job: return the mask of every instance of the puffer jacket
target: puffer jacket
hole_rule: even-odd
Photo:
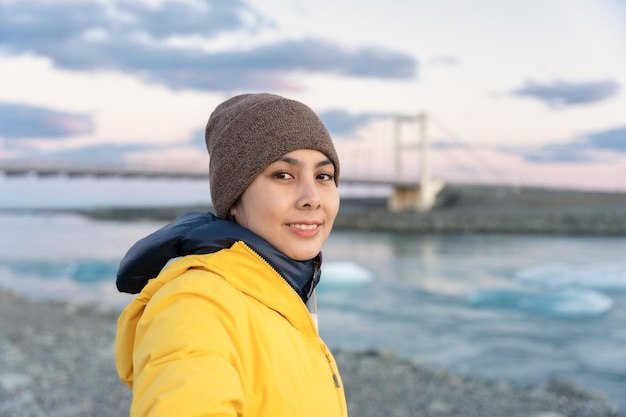
[[[122,261],[118,275],[118,288],[132,292],[145,285],[136,299],[129,304],[119,317],[115,349],[116,365],[120,378],[134,391],[130,416],[271,416],[348,416],[342,384],[334,358],[320,337],[304,301],[314,288],[319,262],[297,262],[283,256],[266,242],[245,229],[207,214],[194,213],[185,216],[136,244]],[[155,279],[148,279],[153,269],[162,267],[167,264]]]

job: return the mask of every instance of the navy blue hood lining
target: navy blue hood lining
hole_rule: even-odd
[[[139,293],[149,280],[157,276],[170,259],[193,254],[208,254],[230,247],[238,241],[243,241],[268,262],[306,302],[319,281],[321,261],[321,254],[313,259],[305,261],[295,261],[285,255],[259,236],[247,229],[231,221],[220,219],[211,213],[191,212],[182,215],[160,229],[140,240],[131,247],[121,262],[118,270],[116,284],[119,291],[134,294]]]

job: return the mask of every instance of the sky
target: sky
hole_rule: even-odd
[[[166,0],[55,0],[0,0],[0,163],[34,162],[137,166],[207,170],[208,160],[203,135],[205,123],[216,105],[235,94],[265,91],[302,101],[318,113],[335,140],[345,177],[417,179],[420,161],[417,143],[427,137],[430,176],[440,181],[626,191],[626,0],[528,0],[523,2],[487,0],[384,0]],[[208,201],[208,185],[202,181],[164,181],[11,177],[0,176],[0,207],[73,204],[98,205]],[[393,157],[397,140],[403,152],[399,158]]]

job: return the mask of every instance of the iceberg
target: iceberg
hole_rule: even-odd
[[[552,292],[535,292],[519,290],[482,290],[471,293],[469,297],[470,306],[478,307],[510,309],[547,315],[562,318],[589,318],[601,316],[611,310],[613,306],[613,300],[609,297],[594,290],[571,288]]]
[[[38,260],[4,261],[0,260],[0,265],[12,274],[20,276],[29,276],[52,280],[69,279],[80,282],[111,282],[115,279],[119,262],[115,260],[99,260],[95,259],[67,260],[60,259],[52,260]]]
[[[514,276],[522,283],[553,289],[570,287],[585,288],[600,290],[626,291],[626,263],[614,262],[602,262],[583,265],[577,265],[562,263],[544,263],[532,266],[518,271]]]
[[[374,276],[373,272],[353,262],[345,261],[336,261],[334,262],[324,262],[322,268],[322,274],[318,289],[324,289],[353,286],[366,284],[374,280]]]

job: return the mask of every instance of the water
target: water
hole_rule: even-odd
[[[626,238],[516,235],[407,235],[335,231],[324,249],[324,268],[318,293],[321,333],[331,348],[364,349],[390,349],[405,357],[436,367],[444,367],[463,374],[508,378],[515,383],[543,385],[551,375],[561,376],[608,394],[611,400],[626,411]],[[120,309],[133,297],[115,291],[114,276],[119,260],[134,241],[163,225],[159,222],[99,222],[73,215],[0,214],[0,285],[34,298],[53,298],[97,303]]]

